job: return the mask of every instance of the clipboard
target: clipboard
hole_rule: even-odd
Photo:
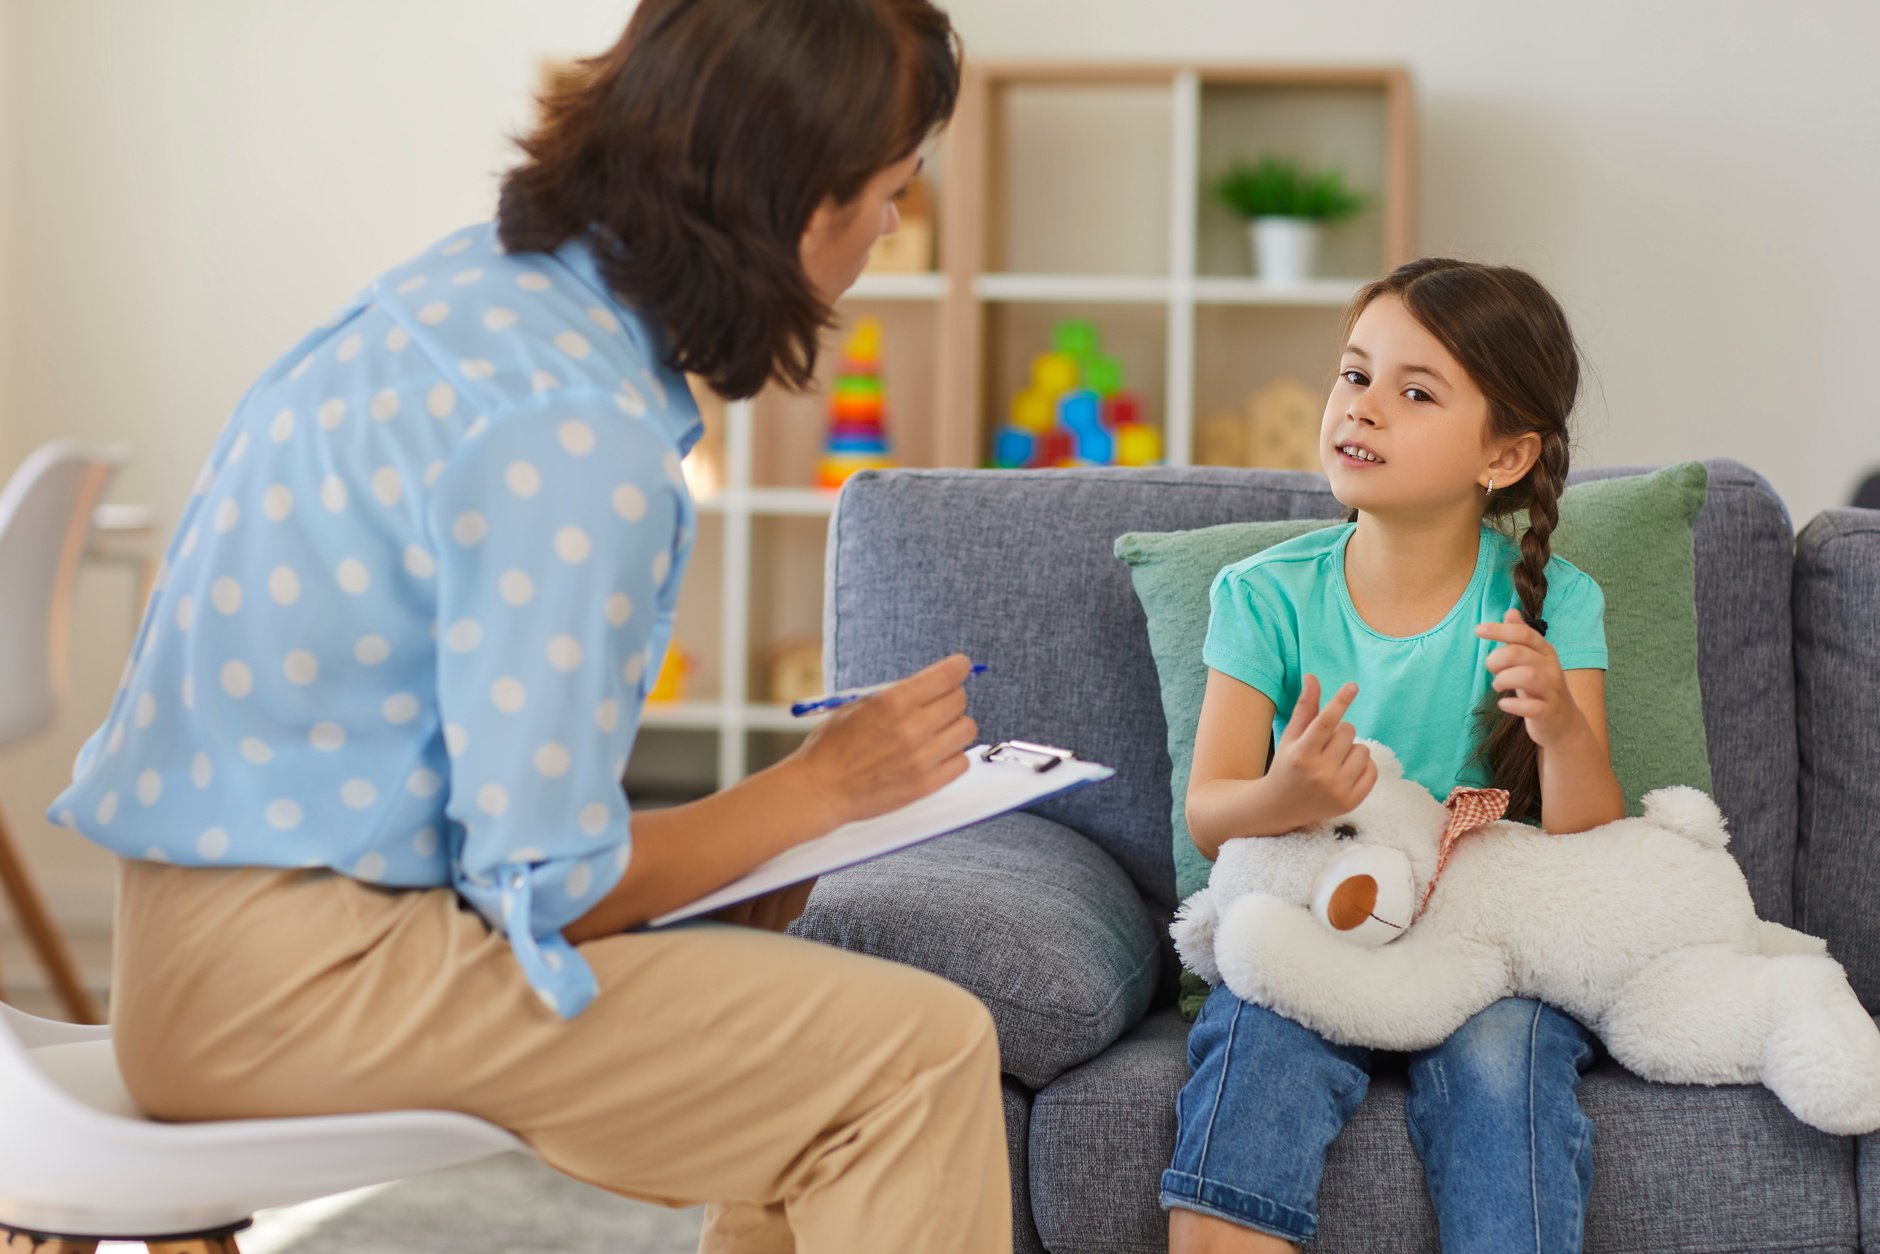
[[[982,821],[1112,777],[1112,768],[1079,759],[1071,750],[1010,739],[993,746],[980,745],[968,750],[968,771],[935,792],[896,811],[851,823],[785,851],[715,892],[650,921],[646,926],[659,929],[787,886],[905,849]]]

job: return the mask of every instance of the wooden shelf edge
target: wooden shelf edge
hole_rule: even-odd
[[[754,487],[749,489],[725,488],[710,497],[696,501],[697,512],[707,515],[726,515],[736,510],[756,516],[790,516],[825,517],[832,513],[837,497],[837,492],[818,488]]]
[[[721,702],[647,702],[642,709],[640,724],[642,728],[656,728],[678,730],[720,730],[726,725],[730,708]]]
[[[843,300],[901,300],[914,301],[943,299],[948,291],[947,275],[938,272],[910,273],[877,272],[862,274],[843,296]]]
[[[1170,277],[1158,275],[1147,276],[1013,273],[983,273],[973,280],[973,293],[984,301],[1030,302],[1166,303],[1171,299],[1174,285]]]
[[[732,728],[734,712],[738,715],[736,722],[739,729],[745,731],[785,731],[807,733],[814,728],[814,720],[797,719],[791,715],[788,706],[772,704],[752,704],[736,707],[720,702],[682,702],[678,703],[649,703],[643,708],[641,730],[689,730],[722,733]]]
[[[1196,304],[1210,305],[1341,306],[1345,305],[1368,280],[1360,278],[1320,278],[1298,283],[1274,283],[1254,278],[1198,277],[1192,281]]]

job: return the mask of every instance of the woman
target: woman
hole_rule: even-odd
[[[666,642],[697,519],[677,467],[701,431],[681,370],[732,396],[809,381],[831,303],[855,279],[958,89],[957,43],[944,15],[922,0],[643,0],[618,44],[553,97],[503,187],[497,223],[460,231],[376,281],[260,378],[234,412],[187,507],[109,718],[87,743],[53,818],[122,854],[114,1021],[122,1074],[140,1105],[162,1119],[207,1119],[412,1108],[458,1109],[512,1129],[559,1170],[610,1190],[668,1205],[712,1202],[706,1250],[1009,1249],[1010,1216],[995,1034],[979,1002],[934,976],[779,935],[802,908],[807,885],[728,912],[725,925],[629,932],[796,844],[929,793],[965,771],[965,659],[954,656],[828,719],[781,764],[694,805],[631,814],[618,781]]]

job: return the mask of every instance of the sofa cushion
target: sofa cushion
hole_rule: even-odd
[[[1595,1182],[1584,1247],[1588,1252],[1683,1250],[1843,1251],[1857,1242],[1854,1142],[1803,1126],[1762,1087],[1656,1085],[1602,1060],[1582,1081],[1580,1101],[1595,1125]],[[1172,1009],[1157,1012],[1105,1054],[1067,1073],[1033,1097],[1030,1166],[1033,1213],[1047,1250],[1160,1254],[1166,1249],[1166,1216],[1158,1203],[1158,1182],[1175,1146],[1175,1096],[1188,1077],[1185,1025]],[[1387,1057],[1380,1061],[1363,1105],[1330,1148],[1321,1191],[1321,1226],[1313,1251],[1436,1251],[1435,1217],[1404,1120],[1405,1071]]]
[[[1177,531],[1248,519],[1339,518],[1343,512],[1322,474],[1213,467],[1034,471],[906,470],[861,473],[848,481],[837,503],[826,564],[825,673],[832,687],[897,679],[958,648],[993,667],[970,686],[971,712],[986,739],[1014,737],[1063,744],[1118,770],[1112,781],[1044,803],[1036,811],[1083,833],[1110,853],[1161,916],[1174,909],[1169,763],[1157,681],[1140,606],[1112,549],[1115,537],[1130,531]],[[1796,797],[1793,674],[1788,613],[1794,535],[1781,502],[1763,479],[1737,462],[1712,459],[1708,497],[1695,526],[1699,668],[1715,797],[1732,825],[1733,845],[1763,917],[1789,922]],[[1616,467],[1574,471],[1572,484],[1648,469]]]
[[[1625,476],[1572,485],[1562,495],[1552,550],[1593,577],[1605,595],[1605,630],[1610,656],[1605,691],[1613,761],[1630,814],[1640,813],[1639,799],[1649,790],[1677,783],[1712,791],[1698,676],[1692,524],[1704,504],[1707,475],[1701,463],[1685,463],[1640,476]],[[1204,886],[1210,866],[1189,840],[1184,810],[1193,743],[1208,672],[1201,655],[1210,619],[1209,588],[1221,567],[1324,524],[1316,521],[1229,524],[1178,533],[1124,535],[1116,541],[1116,554],[1130,567],[1160,679],[1171,766],[1173,849],[1179,898]]]
[[[998,1027],[1003,1071],[1034,1089],[1114,1042],[1146,1009],[1158,981],[1161,938],[1134,886],[1112,860],[1086,838],[1038,815],[1020,812],[1002,816],[918,846],[821,878],[793,932],[801,936],[925,969],[962,985],[986,1002]]]
[[[1813,519],[1798,537],[1793,590],[1798,738],[1800,755],[1800,808],[1796,895],[1798,927],[1825,938],[1869,1011],[1880,1011],[1880,883],[1873,872],[1880,833],[1880,511],[1846,509],[1827,512]]]

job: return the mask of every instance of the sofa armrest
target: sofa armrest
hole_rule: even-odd
[[[1142,1017],[1156,986],[1161,946],[1148,909],[1124,871],[1098,845],[1066,826],[1030,813],[1012,813],[821,879],[792,931],[803,937],[922,968],[969,989],[987,1004],[998,1027],[1003,1070],[1034,1090],[1102,1051]]]
[[[1827,940],[1831,954],[1845,965],[1850,982],[1870,1011],[1880,1010],[1880,900],[1872,873],[1876,813],[1880,811],[1880,785],[1873,766],[1880,757],[1880,570],[1880,512],[1839,508],[1817,515],[1797,537],[1792,593],[1799,756],[1799,823],[1795,897],[1797,927]]]

